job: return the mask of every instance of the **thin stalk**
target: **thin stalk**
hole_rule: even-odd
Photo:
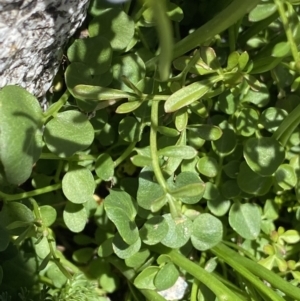
[[[124,262],[118,258],[114,256],[110,256],[108,259],[108,261],[120,271],[123,275],[128,280],[132,283],[134,279],[136,276],[136,272],[132,269],[127,267]],[[166,301],[166,299],[161,296],[155,291],[151,290],[141,289],[140,292],[145,296],[148,301]]]
[[[258,290],[265,296],[267,296],[270,300],[275,301],[284,301],[284,299],[277,294],[260,281],[258,282],[258,277],[265,280],[271,284],[275,288],[281,291],[291,298],[295,299],[299,299],[300,293],[300,289],[292,285],[280,277],[275,273],[267,269],[261,265],[256,262],[242,256],[221,243],[215,247],[211,249],[212,253],[213,253],[233,268],[245,278],[249,280],[253,285]]]
[[[76,154],[72,156],[67,158],[63,158],[56,155],[52,153],[42,153],[39,159],[56,160],[74,161],[87,161],[92,160],[90,161],[94,161],[98,158],[94,155],[78,154]]]
[[[166,13],[166,8],[165,1],[149,0],[147,2],[150,6],[152,8],[157,30],[159,41],[160,46],[159,61],[158,69],[160,76],[160,80],[164,81],[168,80],[170,74],[170,70],[171,62],[173,55],[173,35],[171,23]]]
[[[55,173],[54,179],[55,183],[59,183],[60,179],[60,175],[62,171],[64,166],[64,163],[61,159],[58,163],[58,166]]]
[[[159,163],[159,158],[157,152],[157,138],[158,118],[158,109],[159,101],[152,101],[151,115],[151,119],[150,140],[150,150],[153,170],[156,177],[157,182],[158,182],[165,192],[167,192],[167,186],[166,181],[162,173]]]
[[[212,19],[189,35],[174,45],[173,59],[178,57],[188,52],[202,44],[206,41],[212,38],[216,35],[222,32],[238,21],[240,19],[248,12],[256,6],[261,0],[234,0],[222,11],[218,14]],[[155,65],[159,57],[155,57],[147,62],[146,65],[148,67]]]
[[[229,48],[230,52],[234,52],[236,48],[236,38],[235,34],[236,34],[235,30],[235,26],[233,25],[228,28],[229,44]]]
[[[252,37],[256,35],[260,32],[264,30],[273,22],[279,17],[278,13],[276,12],[269,17],[261,21],[257,22],[256,22],[248,29],[242,33],[241,34],[238,39],[240,44],[244,44],[245,43]]]
[[[62,186],[61,182],[56,184],[50,185],[45,187],[27,192],[20,193],[16,194],[7,194],[0,191],[0,196],[3,200],[4,201],[13,201],[27,198],[36,196],[37,195],[43,194],[60,189]]]
[[[211,273],[207,272],[207,271],[191,261],[175,250],[170,249],[161,245],[157,245],[151,249],[155,252],[161,254],[165,254],[169,256],[172,262],[193,276],[210,289],[217,297],[221,301],[245,301],[240,298],[226,286],[220,281]]]
[[[249,252],[238,245],[227,241],[223,241],[224,244],[241,252],[251,259],[251,260],[256,261],[257,259]]]
[[[130,154],[133,150],[136,144],[136,142],[132,142],[134,143],[129,144],[125,151],[122,154],[122,155],[117,158],[114,162],[114,166],[116,167],[124,161]]]
[[[300,105],[298,105],[283,121],[274,133],[273,137],[277,140],[284,146],[285,146],[289,139],[291,135],[300,123]]]
[[[281,0],[274,0],[274,1],[277,6],[278,11],[280,16],[281,21],[282,21],[287,38],[292,54],[294,61],[297,62],[299,61],[299,55],[297,46],[295,42],[290,24],[288,19],[287,14],[284,7],[284,2]]]
[[[56,102],[51,106],[49,108],[46,112],[43,113],[44,117],[44,123],[51,117],[58,113],[59,110],[65,105],[67,101],[70,96],[70,91],[69,93],[68,89],[67,89],[57,102]]]

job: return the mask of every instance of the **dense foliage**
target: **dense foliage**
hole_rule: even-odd
[[[44,111],[36,98],[20,87],[7,86],[0,90],[0,300],[69,300],[123,300],[260,301],[300,300],[299,222],[300,218],[300,85],[300,55],[298,49],[300,42],[299,1],[295,0],[202,0],[129,1],[114,4],[101,0],[93,0],[90,6],[87,21],[80,34],[83,38],[73,39],[68,47],[63,65],[48,96],[49,105]]]

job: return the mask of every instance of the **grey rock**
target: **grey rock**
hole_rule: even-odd
[[[0,0],[0,88],[9,84],[16,84],[25,88],[36,96],[43,97],[50,87],[53,79],[57,72],[62,59],[63,49],[68,39],[74,34],[76,30],[84,21],[89,0]]]

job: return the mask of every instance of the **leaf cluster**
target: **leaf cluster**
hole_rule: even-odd
[[[300,264],[298,256],[300,238],[299,125],[300,121],[299,88],[299,2],[290,0],[203,1],[197,4],[193,0],[135,1],[116,4],[95,0],[91,3],[85,31],[89,37],[71,40],[67,51],[68,65],[63,72],[64,79],[58,86],[65,88],[48,97],[49,107],[43,112],[37,99],[21,87],[9,86],[0,89],[0,195],[2,208],[0,214],[0,301],[18,297],[17,290],[24,286],[29,293],[22,300],[107,300],[120,290],[128,300],[233,300],[282,301],[299,300]]]

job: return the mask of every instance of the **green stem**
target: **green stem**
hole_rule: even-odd
[[[149,3],[153,11],[154,18],[156,24],[160,47],[159,60],[158,70],[160,75],[160,80],[164,81],[168,80],[170,74],[170,70],[171,62],[173,55],[173,35],[171,23],[169,19],[166,14],[166,8],[165,1],[149,0],[146,2]]]
[[[207,272],[207,271],[191,261],[175,250],[170,249],[161,245],[156,245],[150,249],[157,253],[161,254],[165,254],[169,256],[173,263],[189,273],[206,286],[216,295],[219,301],[244,301],[229,289],[211,273]]]
[[[240,44],[244,44],[245,43],[252,37],[256,35],[260,32],[264,30],[273,22],[279,17],[278,13],[276,12],[269,17],[261,21],[253,23],[250,28],[240,34],[239,39],[238,39]]]
[[[159,164],[159,158],[157,154],[157,137],[158,117],[158,109],[159,101],[152,101],[151,115],[151,119],[150,140],[150,150],[153,170],[156,177],[157,182],[161,185],[165,192],[167,192],[167,185]]]
[[[189,35],[174,45],[173,59],[178,57],[188,52],[202,44],[206,41],[212,38],[216,35],[222,32],[238,21],[240,19],[248,12],[256,6],[261,0],[234,0],[222,11],[218,14],[212,19]],[[147,62],[146,64],[147,68],[156,64],[158,58],[156,57]]]
[[[233,25],[228,28],[229,43],[229,47],[230,53],[234,51],[235,51],[236,47],[236,43],[235,30],[235,26]]]
[[[69,97],[70,97],[70,93],[67,89],[57,102],[56,102],[51,106],[49,108],[46,112],[43,113],[44,117],[44,123],[51,117],[55,115],[66,103]]]
[[[216,177],[215,184],[218,187],[220,185],[222,173],[223,165],[223,159],[224,159],[221,155],[219,158],[219,164],[218,173]]]
[[[280,16],[281,21],[282,21],[287,38],[293,57],[295,62],[298,62],[299,58],[298,49],[294,39],[293,36],[292,30],[290,26],[286,11],[285,12],[284,3],[282,0],[274,0],[274,1],[277,6],[278,11]],[[289,4],[287,3],[286,3],[287,5]]]
[[[61,159],[58,163],[58,166],[55,173],[54,179],[55,183],[59,183],[60,179],[60,175],[62,171],[64,166],[64,163]]]
[[[76,154],[72,156],[67,158],[63,158],[56,155],[52,153],[42,153],[40,157],[40,159],[55,160],[65,160],[70,162],[71,161],[88,161],[90,160],[95,161],[97,157],[95,155],[77,154]]]
[[[267,269],[261,265],[256,262],[242,256],[236,252],[225,246],[224,244],[220,243],[215,247],[211,249],[214,254],[224,261],[245,278],[252,283],[252,285],[264,295],[268,298],[273,301],[284,301],[284,299],[269,288],[262,282],[256,277],[258,277],[268,282],[275,288],[281,291],[293,299],[298,300],[300,295],[300,289],[292,285],[280,277],[275,273]]]
[[[3,200],[4,201],[13,201],[27,198],[36,196],[37,195],[43,194],[60,189],[62,186],[61,182],[56,184],[50,185],[42,188],[27,192],[25,192],[17,194],[7,194],[0,191],[0,196]]]
[[[300,123],[300,105],[298,105],[283,121],[274,133],[273,137],[277,140],[284,146],[285,146],[289,139],[291,135]]]
[[[241,247],[240,246],[230,242],[226,241],[223,242],[223,244],[228,246],[241,252],[251,259],[251,260],[256,261],[256,259],[252,254]]]
[[[131,282],[133,282],[133,281],[136,276],[136,272],[132,269],[128,268],[123,261],[118,258],[114,256],[110,256],[108,259],[108,261],[118,269],[126,278],[128,280]],[[166,301],[166,299],[161,296],[155,291],[151,290],[141,289],[140,292],[145,296],[147,300],[152,301]]]
[[[116,167],[122,163],[130,154],[133,150],[136,144],[136,142],[132,142],[134,143],[129,144],[125,151],[123,152],[121,156],[114,161],[114,166]]]

